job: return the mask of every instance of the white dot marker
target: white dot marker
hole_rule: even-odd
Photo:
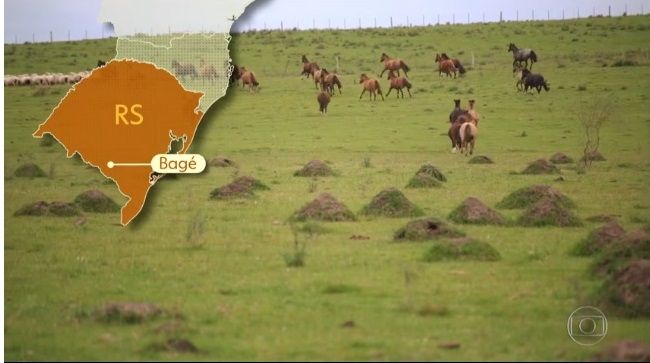
[[[116,164],[112,161],[108,161],[107,163],[107,167],[109,168],[113,168],[115,165]]]

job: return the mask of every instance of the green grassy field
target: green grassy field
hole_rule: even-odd
[[[287,217],[321,192],[329,191],[356,213],[380,190],[395,186],[428,215],[444,219],[465,197],[476,196],[491,207],[515,189],[534,184],[550,184],[576,201],[578,217],[616,213],[627,230],[650,223],[650,114],[650,16],[622,18],[367,30],[245,33],[234,37],[231,46],[235,62],[255,71],[262,87],[258,94],[233,89],[206,113],[191,151],[209,158],[222,154],[238,162],[239,168],[212,168],[201,175],[162,179],[152,190],[142,213],[126,228],[119,226],[119,214],[86,214],[86,224],[75,227],[74,218],[13,217],[13,213],[24,204],[38,200],[70,200],[87,189],[98,188],[122,203],[125,199],[97,171],[66,157],[62,146],[43,147],[30,135],[66,93],[67,86],[54,86],[41,93],[31,87],[5,88],[5,357],[9,360],[150,360],[154,359],[279,360],[585,360],[608,344],[625,338],[650,342],[650,321],[610,316],[607,339],[592,348],[575,344],[566,333],[566,321],[571,311],[587,303],[601,282],[586,272],[591,259],[571,257],[567,252],[598,223],[570,228],[533,228],[459,225],[455,227],[496,248],[503,258],[496,262],[422,262],[422,257],[433,242],[393,243],[393,232],[410,220],[360,217],[356,222],[322,223],[327,230],[314,236],[298,235],[306,245],[305,267],[288,268],[282,255],[292,252],[294,239]],[[69,43],[5,46],[5,74],[79,71],[114,53],[115,39]],[[555,176],[514,175],[531,161],[560,151],[578,159],[585,141],[579,115],[604,97],[612,101],[616,114],[603,128],[600,150],[607,159],[578,174],[573,164],[562,168],[563,182]],[[413,99],[359,102],[358,73],[379,74],[381,52],[405,59],[411,68]],[[446,133],[453,98],[476,99],[482,117],[476,152],[493,158],[494,165],[469,165],[465,157],[451,153]],[[333,97],[327,117],[320,117],[313,82],[300,79],[302,53],[331,70],[339,55],[344,95]],[[515,92],[508,42],[535,49],[540,59],[533,69],[549,79],[552,91],[533,96]],[[109,301],[149,301],[178,314],[138,324],[104,323],[92,318],[93,312]],[[252,175],[271,187],[248,200],[209,201],[209,193],[237,175]],[[440,79],[432,67],[435,52],[447,52],[474,66],[463,79]],[[439,189],[404,189],[409,179],[423,163],[432,163],[446,174],[448,181]],[[293,177],[293,172],[312,159],[328,160],[339,176],[315,179]],[[154,348],[170,337],[189,338],[201,352],[193,356],[177,355]],[[51,176],[32,180],[12,177],[15,169],[27,160],[38,164]],[[203,221],[203,234],[188,240],[188,226]],[[460,349],[439,349],[444,342],[460,342]],[[611,67],[619,60],[633,61],[635,66]],[[369,240],[350,240],[351,235],[369,236]],[[502,211],[513,220],[519,211]],[[355,328],[340,327],[353,319]]]

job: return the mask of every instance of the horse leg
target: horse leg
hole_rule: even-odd
[[[359,100],[361,100],[363,95],[366,91],[365,87],[362,91],[361,96],[360,94]]]
[[[389,90],[386,95],[387,96],[390,94],[393,89],[392,85],[389,89]]]
[[[407,88],[407,92],[408,92],[410,98],[412,98],[412,96],[409,88]]]
[[[387,70],[386,66],[382,71],[379,76],[381,78],[386,70]]]

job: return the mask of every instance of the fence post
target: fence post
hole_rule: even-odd
[[[35,43],[35,33],[32,33],[32,43]]]
[[[281,31],[283,31],[283,21],[281,21],[280,28]]]
[[[468,11],[467,16],[467,24],[471,23],[470,22],[470,14]]]
[[[562,20],[565,20],[565,12],[563,8],[562,13]]]
[[[54,42],[53,41],[53,33],[54,32],[50,31],[50,43]]]
[[[550,20],[550,10],[547,9],[547,20]]]
[[[390,26],[392,29],[393,25],[393,19],[391,15],[390,20]]]
[[[535,12],[533,8],[532,13],[532,19],[534,22],[535,18]]]
[[[437,18],[437,25],[441,24],[440,23],[440,16],[438,13]]]
[[[516,11],[516,21],[520,20],[519,19],[519,16],[518,9]]]
[[[503,18],[502,11],[500,11],[499,21],[502,22],[503,22]]]
[[[609,5],[608,8],[608,17],[611,17],[611,5]]]
[[[455,13],[453,13],[452,16],[452,24],[455,25]]]

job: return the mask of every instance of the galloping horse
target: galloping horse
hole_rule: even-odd
[[[543,87],[548,93],[550,89],[548,84],[544,78],[541,74],[535,74],[531,73],[531,71],[527,69],[522,69],[522,73],[524,88],[524,92],[527,93],[529,88],[533,89],[537,89],[538,95]]]
[[[409,95],[411,97],[410,89],[412,86],[408,79],[404,77],[398,76],[392,71],[389,71],[388,75],[388,79],[390,82],[390,86],[389,90],[386,95],[388,97],[392,89],[396,89],[397,98],[399,98],[400,92],[404,99],[403,88],[406,88]]]
[[[327,92],[323,91],[322,91],[317,95],[317,100],[319,104],[319,108],[322,116],[323,115],[328,112],[327,111],[328,104],[330,103],[330,96]]]
[[[469,100],[469,110],[467,111],[475,125],[477,127],[480,120],[480,116],[476,109],[475,105],[475,101],[476,100],[473,99]]]
[[[474,149],[475,143],[478,133],[478,129],[474,119],[473,121],[465,122],[460,126],[459,132],[460,138],[460,150],[461,154],[472,155]]]
[[[462,115],[467,115],[468,111],[464,109],[462,109],[460,104],[462,100],[458,99],[454,99],[454,102],[455,106],[451,113],[450,112],[449,119],[450,123],[454,123],[457,118]]]
[[[251,71],[248,70],[244,67],[240,67],[239,70],[240,77],[242,80],[242,88],[244,88],[247,84],[249,87],[249,92],[252,92],[253,89],[258,90],[259,90],[259,83],[256,79],[255,74]]]
[[[314,81],[316,89],[320,89],[319,88],[321,85],[324,74],[323,70],[325,69],[320,69],[320,68],[315,70],[312,76],[313,76]]]
[[[384,101],[384,97],[381,90],[379,80],[369,78],[365,73],[362,73],[360,77],[359,83],[363,85],[363,90],[359,98],[361,100],[363,95],[367,90],[369,93],[369,98],[371,101],[374,94],[374,101],[378,92],[381,97]]]
[[[324,67],[321,71],[321,77],[320,75],[321,83],[321,89],[326,92],[330,95],[334,95],[334,85],[338,86],[339,94],[342,94],[341,90],[342,86],[339,76],[335,73],[329,73]]]
[[[314,77],[314,73],[315,71],[320,69],[319,65],[315,62],[310,62],[304,54],[302,57],[303,66],[303,70],[301,74],[301,78],[306,75],[307,77],[312,76],[312,78]]]
[[[435,62],[438,63],[439,77],[441,76],[443,72],[449,77],[451,77],[452,72],[453,74],[453,78],[456,78],[457,73],[457,69],[454,64],[452,60],[448,59],[444,59],[439,55],[441,54],[436,54]]]
[[[397,71],[397,75],[399,76],[399,71],[400,69],[404,71],[405,76],[409,77],[408,76],[407,72],[411,70],[403,60],[395,58],[395,59],[389,57],[386,53],[382,53],[380,60],[384,64],[384,68],[380,75],[381,78],[386,70],[393,71]]]
[[[441,56],[442,59],[447,60],[451,60],[454,64],[454,65],[458,70],[460,75],[461,74],[462,75],[466,73],[466,70],[460,61],[456,58],[450,58],[446,53],[442,53]]]
[[[461,140],[460,129],[462,125],[470,121],[470,118],[468,114],[462,114],[457,117],[452,123],[448,131],[448,135],[451,141],[452,147],[452,153],[455,153],[457,149],[459,149],[461,145]]]
[[[532,70],[533,63],[537,62],[537,55],[533,50],[529,49],[520,49],[516,47],[514,43],[509,43],[508,52],[512,52],[513,56],[513,69],[517,65],[521,65],[522,62],[525,62],[525,68],[528,68],[528,60],[531,59],[530,69]]]

